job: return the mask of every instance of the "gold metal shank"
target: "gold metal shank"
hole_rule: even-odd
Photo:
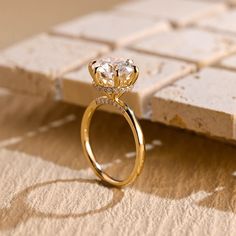
[[[143,133],[138,121],[135,116],[133,112],[123,101],[117,99],[112,101],[116,103],[123,109],[122,113],[130,126],[135,140],[136,148],[136,158],[135,162],[134,167],[131,173],[126,179],[122,180],[117,180],[105,173],[97,162],[95,156],[91,147],[90,142],[89,133],[91,120],[94,113],[102,104],[97,103],[95,99],[92,103],[87,107],[82,120],[81,131],[81,136],[83,151],[85,156],[89,162],[91,167],[97,176],[104,182],[113,186],[118,187],[123,187],[133,183],[140,173],[142,169],[144,163],[145,155],[145,143]],[[106,96],[102,97],[106,99]]]

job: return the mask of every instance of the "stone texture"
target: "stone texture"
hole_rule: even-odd
[[[139,78],[136,83],[134,89],[130,92],[124,95],[125,101],[133,108],[136,113],[138,117],[143,118],[147,116],[150,109],[150,100],[152,95],[158,90],[164,86],[195,70],[195,66],[194,65],[174,60],[166,59],[160,57],[148,55],[123,49],[115,51],[108,55],[114,57],[121,57],[134,60],[134,64],[138,66],[140,70],[140,74]],[[86,106],[95,98],[101,95],[92,85],[92,79],[88,72],[87,67],[82,68],[82,69],[66,74],[62,78],[62,86],[63,100],[67,102],[74,103],[79,105]]]
[[[127,44],[133,41],[147,36],[153,34],[157,32],[166,30],[169,28],[168,24],[164,22],[145,18],[141,18],[138,16],[126,16],[119,13],[115,11],[109,12],[100,12],[91,14],[84,17],[75,19],[69,22],[57,26],[51,31],[56,34],[72,37],[82,37],[82,38],[110,44],[113,46],[122,46]]]
[[[52,36],[46,34],[42,34],[12,46],[1,52],[0,59],[0,75],[1,73],[0,85],[6,87],[13,89],[41,95],[47,95],[52,93],[54,88],[54,82],[55,78],[68,71],[82,65],[83,64],[92,58],[108,51],[108,47],[100,44],[81,41]]]
[[[152,119],[166,124],[175,126],[212,136],[224,138],[230,140],[236,140],[236,130],[235,126],[236,118],[236,73],[220,69],[206,68],[201,71],[197,74],[191,75],[167,87],[155,94],[152,101],[153,116]]]
[[[133,185],[123,189],[106,188],[95,177],[83,155],[80,140],[80,124],[84,109],[67,104],[52,103],[42,98],[25,96],[15,94],[0,99],[0,190],[0,234],[4,236],[62,236],[87,235],[106,236],[169,235],[180,236],[191,235],[195,236],[222,235],[232,236],[236,235],[236,217],[235,184],[236,148],[228,145],[150,122],[140,122],[145,133],[147,156],[142,173]],[[126,121],[122,117],[111,114],[96,112],[91,129],[92,146],[97,157],[102,164],[102,168],[113,176],[121,178],[129,174],[134,162],[135,150],[131,132]]]
[[[233,56],[230,56],[224,59],[218,64],[219,66],[224,68],[226,69],[235,70],[236,72],[236,55],[231,55]]]
[[[142,1],[132,2],[118,6],[118,9],[124,13],[138,15],[142,17],[146,17],[156,19],[160,19],[169,20],[175,25],[181,26],[185,26],[205,17],[217,14],[225,11],[227,9],[223,3],[215,3],[204,1],[197,1],[175,0],[148,0],[146,1]]]
[[[236,10],[231,10],[217,16],[208,18],[198,22],[198,26],[203,27],[207,29],[223,32],[227,33],[231,33],[236,35]]]
[[[221,58],[231,53],[236,51],[236,37],[232,37],[222,34],[210,32],[204,30],[191,28],[184,29],[180,29],[175,31],[165,32],[161,34],[157,34],[148,38],[143,39],[136,43],[131,46],[133,49],[146,52],[153,54],[171,57],[196,63],[200,67],[205,66],[211,64],[215,62]]]

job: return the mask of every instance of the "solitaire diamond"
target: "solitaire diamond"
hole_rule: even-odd
[[[116,75],[119,79],[121,84],[125,84],[129,82],[131,80],[131,76],[134,72],[134,65],[132,60],[127,60],[111,58],[104,58],[106,59],[101,59],[95,62],[92,66],[92,67],[95,72],[95,69],[98,76],[97,76],[100,81],[103,85],[109,87],[111,87],[115,86],[114,81]]]
[[[93,78],[93,82],[96,88],[110,94],[114,93],[117,94],[123,94],[123,93],[128,91],[132,88],[134,83],[136,82],[138,75],[138,69],[134,64],[132,60],[128,59],[127,60],[114,58],[103,58],[105,59],[100,59],[96,61],[91,62],[89,65],[89,69],[90,73]]]

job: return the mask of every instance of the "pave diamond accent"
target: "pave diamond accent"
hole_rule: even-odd
[[[97,90],[102,91],[103,91],[109,94],[114,93],[116,94],[121,93],[127,92],[133,89],[134,86],[132,85],[125,87],[115,88],[117,87],[106,87],[97,85],[94,81],[93,84],[93,85]]]
[[[117,102],[113,100],[106,97],[98,97],[100,98],[96,98],[96,100],[95,100],[97,105],[104,105],[108,104],[113,106],[119,110],[120,110],[121,113],[125,113],[125,107],[123,107]]]

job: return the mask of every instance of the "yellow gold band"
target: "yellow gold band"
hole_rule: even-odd
[[[91,102],[91,103],[87,108],[85,112],[82,120],[81,129],[81,136],[83,151],[85,156],[88,160],[93,170],[98,177],[105,183],[109,184],[113,186],[120,187],[126,186],[132,183],[137,178],[141,171],[144,163],[145,155],[145,145],[143,133],[138,121],[133,112],[124,102],[117,98],[110,98],[106,96],[98,98]],[[91,120],[94,113],[99,107],[104,104],[109,104],[114,106],[118,108],[125,118],[130,126],[135,140],[136,148],[136,158],[135,162],[134,167],[131,173],[126,179],[122,180],[117,180],[113,178],[104,172],[102,170],[101,166],[97,162],[91,147],[90,142],[89,133]]]

